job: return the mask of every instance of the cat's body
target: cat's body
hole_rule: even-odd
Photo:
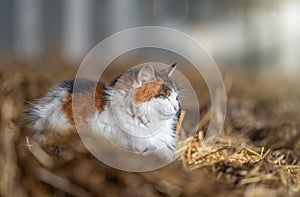
[[[117,78],[109,85],[86,79],[77,79],[74,86],[74,80],[65,81],[61,84],[53,89],[44,97],[37,102],[30,110],[27,116],[33,131],[37,133],[47,130],[53,132],[61,133],[71,129],[75,126],[88,127],[94,132],[109,139],[114,144],[126,150],[141,153],[145,153],[162,149],[164,152],[159,152],[160,156],[167,157],[172,157],[176,146],[176,135],[175,131],[180,111],[180,107],[178,97],[178,93],[174,81],[169,77],[175,68],[174,66],[162,71],[154,70],[151,65],[140,68],[135,68]]]

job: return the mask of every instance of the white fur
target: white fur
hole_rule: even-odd
[[[56,132],[62,132],[72,128],[72,125],[69,123],[65,114],[62,110],[62,105],[64,102],[66,98],[67,92],[67,90],[61,87],[57,87],[52,90],[44,97],[39,100],[38,101],[31,109],[27,118],[31,123],[31,126],[34,131],[40,132],[46,129],[50,129],[55,131]]]
[[[133,99],[132,92],[126,92],[122,90],[113,90],[110,95],[110,102],[101,113],[96,113],[94,117],[91,120],[91,127],[93,131],[108,138],[111,142],[120,147],[127,150],[147,154],[147,152],[158,151],[159,155],[163,156],[170,159],[172,158],[176,145],[174,126],[177,122],[176,112],[174,106],[178,108],[177,93],[172,92],[169,99],[154,98],[148,102],[146,102],[139,104],[134,104]]]

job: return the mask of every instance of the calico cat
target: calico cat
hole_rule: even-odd
[[[35,133],[40,133],[44,131],[60,133],[74,128],[76,120],[76,126],[85,127],[89,127],[91,131],[105,137],[118,146],[127,150],[145,154],[160,149],[165,151],[159,152],[163,157],[171,158],[176,148],[176,127],[180,112],[180,106],[177,88],[174,80],[170,77],[176,66],[176,64],[162,70],[155,69],[150,64],[138,68],[134,68],[122,74],[114,80],[108,85],[84,78],[65,81],[51,90],[42,98],[38,100],[27,113],[26,118],[29,122],[31,130]],[[76,114],[76,119],[74,119],[74,114]]]

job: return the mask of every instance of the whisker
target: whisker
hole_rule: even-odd
[[[179,88],[184,85],[185,83],[186,85],[186,82],[182,82],[177,85],[177,89],[181,89]]]
[[[178,91],[180,92],[185,91],[194,91],[194,89],[179,89]]]
[[[181,94],[190,94],[195,92],[195,91],[190,89],[187,89],[183,90],[179,90],[178,93]]]

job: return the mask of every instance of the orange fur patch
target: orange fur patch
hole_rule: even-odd
[[[72,109],[72,94],[70,93],[68,93],[66,97],[66,100],[62,106],[62,109],[65,114],[66,114],[67,118],[70,123],[70,124],[74,125],[74,119]]]
[[[145,102],[147,102],[151,100],[152,98],[156,96],[160,89],[162,85],[161,83],[157,82],[149,82],[151,83],[146,83],[146,84],[136,89],[134,95],[134,102],[138,104]]]
[[[95,88],[91,88],[90,90],[84,91],[77,93],[73,94],[69,93],[66,97],[66,100],[62,106],[62,109],[64,113],[65,113],[70,124],[74,125],[74,118],[73,111],[78,115],[76,119],[78,122],[79,120],[78,124],[86,124],[88,123],[88,119],[93,116],[96,111],[101,112],[103,109],[105,105],[105,95],[104,84],[99,82],[97,85],[95,93],[94,92]],[[76,103],[72,106],[73,102],[77,102]]]
[[[99,82],[97,85],[95,95],[95,105],[96,109],[100,112],[103,110],[105,103],[105,93],[104,84]]]

